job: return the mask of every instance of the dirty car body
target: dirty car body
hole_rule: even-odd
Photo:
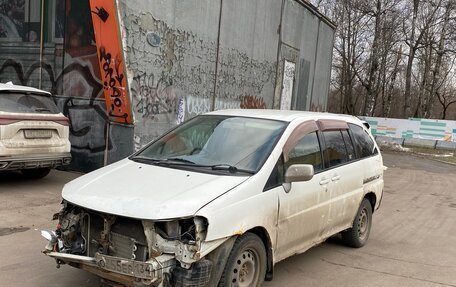
[[[378,148],[369,133],[360,121],[354,117],[320,113],[262,110],[224,110],[199,116],[175,128],[128,158],[74,180],[64,187],[62,209],[54,217],[59,220],[56,231],[43,231],[43,236],[49,240],[44,253],[56,260],[58,264],[66,263],[93,273],[107,280],[129,286],[255,286],[272,279],[274,264],[294,254],[302,252],[341,231],[349,241],[358,233],[359,241],[351,242],[356,248],[364,245],[369,235],[372,211],[379,207],[383,188],[383,164]]]
[[[53,101],[49,92],[29,87],[10,84],[0,84],[0,171],[13,170],[21,170],[27,175],[34,177],[38,177],[46,175],[50,169],[57,166],[69,164],[71,160],[69,136],[69,121],[58,109]]]

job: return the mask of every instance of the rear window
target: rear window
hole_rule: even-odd
[[[32,94],[9,92],[0,92],[0,111],[4,112],[19,113],[44,113],[57,114],[60,112],[50,96],[43,95],[37,94]]]
[[[357,125],[353,124],[349,124],[350,129],[354,137],[355,143],[355,148],[358,158],[363,158],[371,156],[378,153],[378,152],[373,141],[366,131],[361,127]]]

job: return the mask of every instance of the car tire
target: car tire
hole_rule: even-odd
[[[365,245],[369,237],[370,232],[372,223],[372,207],[370,202],[368,199],[364,198],[359,208],[355,218],[353,222],[352,228],[345,230],[342,234],[342,239],[344,243],[348,246],[355,248],[359,248]]]
[[[32,179],[39,179],[44,177],[48,175],[49,174],[51,169],[49,168],[39,168],[35,169],[25,169],[21,170],[22,174],[27,178]]]
[[[253,286],[251,287],[261,286],[265,278],[267,263],[266,249],[261,239],[256,235],[252,233],[247,233],[237,238],[237,239],[232,249],[227,261],[221,278],[218,285],[220,287],[237,286],[242,287]]]

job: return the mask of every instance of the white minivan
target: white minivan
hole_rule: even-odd
[[[92,272],[109,282],[126,286],[260,286],[264,280],[272,280],[274,267],[277,262],[315,246],[334,234],[341,233],[344,242],[353,247],[360,247],[366,244],[370,232],[373,212],[380,206],[383,189],[383,164],[380,152],[372,136],[360,120],[352,116],[294,111],[264,110],[222,110],[198,116],[178,126],[128,158],[83,176],[64,186],[62,210],[54,216],[59,220],[56,231],[42,231],[43,236],[49,240],[44,253],[57,261]]]
[[[14,85],[10,82],[6,84],[0,83],[0,171],[21,170],[24,176],[31,178],[40,178],[45,176],[55,167],[69,164],[71,160],[69,134],[69,120],[59,110],[55,104],[49,92],[26,86]]]

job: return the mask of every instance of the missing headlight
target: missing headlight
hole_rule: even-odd
[[[196,217],[194,218],[190,218],[178,220],[170,221],[155,222],[155,229],[158,234],[162,237],[167,240],[178,240],[186,244],[195,244],[199,239],[204,240],[202,233],[206,230],[207,226],[207,221],[202,218]]]
[[[160,222],[155,223],[156,232],[166,240],[178,240],[187,243],[195,243],[195,225],[192,219],[183,219],[185,220],[180,220]]]

